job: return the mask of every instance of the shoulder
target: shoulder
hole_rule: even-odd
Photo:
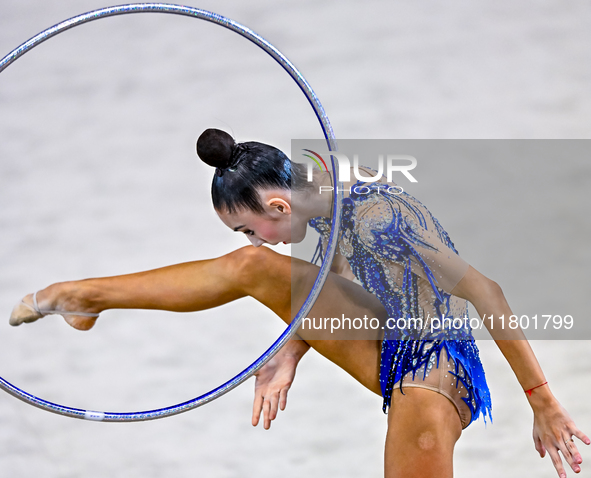
[[[324,235],[329,234],[331,229],[330,220],[327,218],[319,216],[313,218],[308,221],[308,225],[318,232],[319,234]]]
[[[384,187],[388,185],[386,177],[373,169],[365,166],[358,166],[357,168],[351,167],[349,171],[349,177],[341,181],[343,189],[344,197],[348,197],[354,189],[378,183]],[[395,186],[392,182],[390,185]]]

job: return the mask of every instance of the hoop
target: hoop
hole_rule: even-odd
[[[209,392],[188,401],[164,408],[139,412],[116,413],[95,411],[73,408],[53,403],[34,396],[18,388],[0,377],[0,388],[17,398],[29,404],[50,412],[74,418],[110,422],[131,422],[144,421],[167,417],[191,410],[211,402],[235,388],[250,377],[270,360],[295,333],[299,327],[303,317],[307,315],[318,297],[328,276],[330,265],[335,254],[337,233],[340,227],[340,213],[339,188],[335,188],[332,221],[333,225],[329,239],[326,255],[314,284],[304,303],[291,323],[282,334],[257,360],[236,376]],[[257,45],[278,62],[297,84],[305,95],[313,109],[320,123],[330,151],[334,151],[336,147],[335,137],[328,118],[318,98],[303,76],[288,59],[271,44],[248,28],[232,20],[208,11],[180,5],[160,3],[143,3],[114,6],[93,11],[73,17],[43,31],[22,44],[0,60],[0,73],[24,54],[41,43],[69,29],[88,22],[112,16],[136,13],[166,13],[186,16],[211,22],[233,31]],[[335,158],[331,156],[334,184],[337,184]]]

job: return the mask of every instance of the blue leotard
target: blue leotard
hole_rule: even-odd
[[[388,190],[385,183],[364,183],[360,181],[352,187],[349,195],[343,200],[341,229],[339,239],[339,253],[346,257],[353,273],[362,286],[378,298],[388,313],[390,327],[386,327],[381,352],[380,379],[385,411],[389,407],[393,389],[409,373],[415,374],[420,369],[424,375],[433,367],[434,360],[444,348],[455,364],[454,376],[468,391],[467,397],[461,399],[470,407],[472,422],[482,415],[491,418],[491,399],[477,347],[471,333],[469,321],[458,321],[454,323],[450,320],[468,317],[467,302],[449,294],[467,270],[468,264],[461,259],[447,233],[423,204],[407,193],[396,194],[398,189]],[[314,262],[321,258],[330,230],[330,221],[319,216],[308,223],[321,234]],[[435,319],[449,326],[431,329]],[[410,327],[411,318],[415,326],[422,320],[422,327]],[[406,319],[398,322],[403,327],[396,327],[396,319]]]

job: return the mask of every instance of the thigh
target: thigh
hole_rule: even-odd
[[[334,339],[329,326],[320,330],[310,330],[309,321],[306,329],[300,328],[298,334],[317,351],[347,372],[367,388],[381,396],[381,389],[379,380],[380,370],[382,328],[372,329],[365,326],[358,330],[340,330]],[[345,317],[351,320],[358,318],[377,318],[379,323],[383,324],[387,318],[387,314],[383,306],[374,295],[364,290],[360,285],[331,272],[328,277],[320,294],[307,317],[312,319],[336,318],[340,320]],[[299,311],[317,276],[319,267],[297,259],[291,260],[292,281],[292,298],[291,302],[292,318]]]
[[[292,319],[302,306],[318,274],[319,267],[304,261],[279,254],[267,248],[244,248],[241,252],[241,278],[237,279],[240,283],[246,284],[245,292],[269,307],[287,323],[291,323]],[[302,338],[319,353],[346,371],[367,388],[381,396],[379,377],[381,350],[381,328],[373,333],[373,338],[360,340],[335,340],[329,335],[319,335],[301,330]],[[348,317],[375,317],[382,323],[387,317],[386,311],[377,298],[353,282],[330,272],[324,286],[308,317],[341,317],[343,314]]]
[[[385,478],[403,477],[431,477],[444,478],[453,476],[453,450],[462,430],[460,419],[455,407],[449,399],[438,393],[422,388],[404,388],[404,395],[396,388],[392,396],[392,402],[388,415],[388,428],[385,453]]]
[[[443,347],[439,353],[432,353],[428,362],[420,367],[414,372],[409,372],[402,378],[402,387],[405,392],[407,388],[422,388],[430,390],[440,394],[447,398],[455,407],[459,416],[462,428],[466,428],[472,421],[472,415],[471,410],[466,402],[471,400],[472,396],[461,377],[465,377],[468,375],[461,364],[456,365],[455,361],[449,357],[445,348]],[[393,391],[400,387],[400,381],[393,385]]]

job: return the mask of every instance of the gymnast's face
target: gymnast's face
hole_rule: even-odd
[[[263,215],[250,210],[243,210],[233,213],[216,210],[219,217],[233,231],[245,234],[254,247],[258,247],[266,243],[273,245],[282,243],[300,242],[305,236],[305,226],[302,232],[294,229],[292,223],[295,219],[292,213],[291,202],[291,192],[287,190],[264,190],[259,192],[264,211]]]

